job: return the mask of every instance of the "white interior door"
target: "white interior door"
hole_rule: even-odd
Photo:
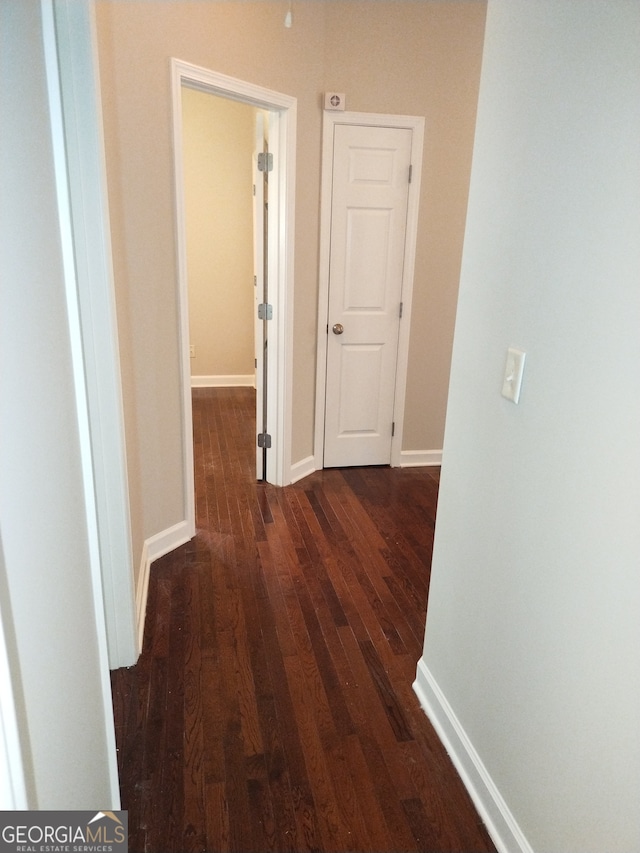
[[[267,302],[265,295],[267,260],[266,256],[267,244],[265,205],[265,173],[259,170],[258,157],[264,153],[266,145],[265,140],[266,134],[264,113],[257,111],[255,122],[255,139],[253,161],[253,224],[254,246],[254,320],[256,411],[256,433],[262,433],[265,428],[266,389],[265,384],[265,348],[266,344],[265,331],[265,320],[259,318],[258,306]],[[256,480],[263,480],[266,475],[266,453],[256,440]]]
[[[389,464],[391,460],[391,447],[408,205],[412,140],[412,129],[375,126],[335,125],[334,135],[330,239],[327,360],[325,407],[324,467]]]

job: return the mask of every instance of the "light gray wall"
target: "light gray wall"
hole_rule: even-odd
[[[570,0],[490,0],[488,15],[452,371],[425,646],[418,679],[432,677],[533,849],[547,853],[634,853],[640,849],[640,529],[640,241],[640,5],[634,0],[574,2]],[[500,396],[506,350],[512,344],[527,351],[521,402],[516,406]]]
[[[4,0],[0,5],[0,233],[0,524],[6,578],[1,579],[2,612],[9,643],[26,767],[30,807],[41,809],[91,809],[117,807],[109,769],[115,757],[105,691],[104,637],[98,631],[92,582],[69,331],[62,264],[44,62],[40,3]]]

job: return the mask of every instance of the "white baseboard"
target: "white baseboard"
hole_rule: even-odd
[[[399,468],[409,467],[440,466],[442,461],[442,450],[432,450],[430,451],[402,451],[400,457],[400,461]],[[322,465],[317,465],[314,456],[309,456],[291,466],[291,482],[294,483],[314,472],[321,469]]]
[[[291,466],[291,483],[294,483],[315,472],[316,468],[314,456],[310,456],[296,463]]]
[[[400,467],[440,466],[442,462],[442,450],[426,450],[422,451],[414,450],[409,451],[401,451],[400,458]]]
[[[499,853],[533,853],[533,850],[509,809],[461,724],[422,658],[418,663],[416,679],[413,688],[423,709],[429,718],[448,753],[488,830]]]
[[[145,540],[143,546],[136,590],[136,619],[139,654],[142,650],[147,603],[150,571],[152,562],[188,541],[192,538],[187,521],[183,521]]]
[[[255,374],[246,375],[191,375],[191,388],[214,387],[255,387]]]

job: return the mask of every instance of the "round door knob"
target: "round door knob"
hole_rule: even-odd
[[[337,323],[333,325],[332,330],[334,334],[339,335],[343,333],[344,332],[344,328],[342,324],[341,323]]]

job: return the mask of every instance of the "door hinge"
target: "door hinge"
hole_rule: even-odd
[[[412,168],[413,170],[412,164],[410,164],[409,169],[408,183],[411,183],[412,181]]]
[[[265,432],[258,434],[257,439],[257,444],[259,448],[269,449],[272,445],[272,438],[270,434]]]
[[[399,311],[399,318],[402,319],[403,315],[403,302],[400,302]]]
[[[262,152],[258,154],[258,170],[262,172],[269,172],[273,170],[273,154],[269,152]]]
[[[395,422],[392,422],[391,436],[394,437],[395,433]]]
[[[266,303],[259,303],[258,306],[258,319],[263,320],[273,320],[273,305]]]

